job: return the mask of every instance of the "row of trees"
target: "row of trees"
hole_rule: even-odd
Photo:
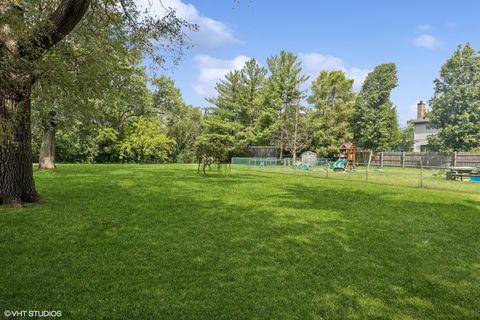
[[[343,71],[322,71],[312,83],[310,93],[304,88],[308,77],[302,73],[301,63],[293,53],[283,51],[267,59],[267,68],[260,66],[255,59],[249,60],[242,69],[229,72],[216,86],[217,96],[208,101],[214,106],[207,109],[202,130],[202,145],[219,143],[219,152],[222,156],[247,154],[248,145],[279,145],[282,153],[286,151],[294,160],[301,151],[308,149],[313,150],[324,156],[330,156],[336,153],[340,144],[347,141],[354,141],[363,147],[376,150],[388,150],[402,146],[400,131],[398,125],[396,109],[390,99],[391,92],[397,85],[397,73],[395,64],[390,63],[377,66],[367,77],[358,95],[353,90],[353,80],[347,78]]]
[[[34,91],[33,110],[36,120],[33,124],[33,149],[39,160],[40,168],[51,169],[55,167],[55,161],[68,162],[195,162],[193,147],[196,138],[199,134],[202,115],[200,108],[189,106],[182,99],[179,89],[175,87],[172,80],[164,76],[154,79],[151,83],[155,90],[147,89],[147,78],[143,69],[134,65],[129,68],[123,69],[121,78],[112,77],[109,86],[103,90],[101,94],[92,97],[91,92],[79,93],[72,102],[72,96],[66,98],[67,104],[57,99],[55,104],[45,104],[50,96],[44,96],[42,92]],[[84,110],[78,108],[83,100],[91,102],[91,107]],[[71,104],[76,106],[72,111]]]
[[[81,72],[75,59],[60,72],[45,75],[34,88],[32,96],[33,112],[33,148],[42,168],[55,168],[55,159],[65,162],[195,162],[198,158],[224,160],[232,156],[247,155],[250,145],[280,145],[283,154],[295,158],[303,150],[312,150],[324,156],[334,155],[342,142],[351,141],[364,148],[375,150],[410,150],[413,142],[413,127],[410,121],[405,129],[398,127],[396,108],[390,100],[391,91],[397,86],[398,79],[395,64],[391,63],[379,65],[367,76],[358,94],[353,91],[353,81],[342,71],[322,71],[311,83],[310,91],[305,85],[308,79],[302,72],[301,64],[296,55],[283,51],[267,59],[266,67],[261,66],[255,59],[248,60],[242,69],[229,72],[216,86],[217,96],[208,100],[212,106],[202,109],[188,105],[183,101],[181,93],[172,80],[165,76],[149,79],[136,51],[120,46],[124,50],[117,50],[102,63],[82,65]],[[459,48],[442,68],[441,77],[435,81],[435,95],[430,102],[432,110],[429,114],[432,124],[440,129],[440,135],[431,138],[432,147],[442,150],[473,150],[478,147],[479,136],[478,85],[480,62],[477,54],[468,44],[463,48]],[[81,58],[99,62],[94,48],[88,48],[91,56],[83,54]]]
[[[326,156],[333,155],[342,142],[354,140],[366,148],[385,150],[399,146],[399,138],[396,111],[390,100],[390,93],[397,83],[395,64],[380,65],[370,72],[358,96],[353,90],[353,82],[341,71],[322,71],[312,83],[309,95],[305,84],[308,79],[302,72],[301,64],[293,53],[283,51],[267,59],[267,67],[261,67],[255,59],[248,60],[242,69],[229,72],[216,86],[217,96],[208,100],[212,106],[204,109],[187,105],[172,80],[164,76],[149,81],[136,53],[130,50],[119,51],[108,59],[111,66],[99,65],[83,68],[82,73],[65,71],[68,76],[57,72],[40,80],[33,93],[34,133],[34,147],[42,168],[54,168],[56,159],[60,161],[111,162],[119,161],[142,162],[193,162],[199,158],[224,160],[231,156],[247,155],[250,145],[279,145],[283,153],[295,158],[302,150],[310,149]]]
[[[338,146],[344,141],[353,141],[362,148],[378,151],[395,150],[410,151],[413,145],[413,120],[408,121],[406,127],[399,128],[396,108],[390,99],[391,93],[398,83],[396,67],[393,63],[379,65],[367,76],[358,94],[353,91],[353,82],[341,71],[323,71],[313,80],[309,93],[304,84],[309,79],[302,73],[301,64],[293,53],[283,52],[267,59],[267,68],[262,67],[253,59],[247,62],[243,69],[231,72],[216,85],[217,97],[209,100],[214,106],[207,109],[202,130],[201,143],[206,149],[216,151],[220,157],[246,154],[248,145],[278,145],[294,159],[303,149],[313,150],[324,156],[330,156],[337,152]],[[480,54],[468,44],[459,47],[441,68],[440,77],[434,81],[434,96],[429,102],[432,110],[427,114],[431,126],[439,130],[438,135],[429,136],[430,150],[439,151],[480,151]]]

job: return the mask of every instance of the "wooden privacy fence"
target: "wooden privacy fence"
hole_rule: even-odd
[[[480,167],[480,153],[457,152],[451,153],[429,152],[377,152],[372,154],[371,162],[370,165],[375,166],[415,167],[437,167],[444,168],[453,166],[456,167]],[[369,152],[362,151],[356,153],[356,160],[357,164],[366,164],[369,162],[370,154]]]

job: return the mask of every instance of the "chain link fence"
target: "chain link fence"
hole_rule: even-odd
[[[233,165],[237,165],[252,166],[259,167],[282,166],[286,166],[291,164],[291,160],[287,158],[286,159],[268,158],[257,158],[237,157],[233,157],[231,160],[231,164]]]
[[[470,153],[443,154],[439,153],[391,153],[372,155],[365,156],[361,154],[357,155],[355,169],[333,171],[332,162],[322,158],[315,166],[306,167],[291,166],[291,158],[287,161],[276,159],[268,162],[273,165],[258,165],[252,168],[251,163],[260,163],[258,159],[249,161],[249,166],[236,165],[248,160],[232,160],[233,167],[240,170],[244,169],[259,170],[275,173],[313,176],[325,179],[330,179],[387,185],[413,187],[453,191],[480,194],[480,154]],[[452,177],[451,173],[457,168],[464,169],[465,174],[460,173]]]

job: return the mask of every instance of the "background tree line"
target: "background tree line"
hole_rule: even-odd
[[[282,155],[296,158],[302,151],[312,150],[325,157],[333,156],[342,142],[353,141],[360,147],[377,151],[398,150],[411,151],[413,142],[413,124],[410,120],[405,128],[399,128],[396,108],[390,99],[391,93],[398,83],[396,67],[393,63],[379,65],[367,76],[358,94],[353,89],[353,81],[341,70],[321,71],[308,88],[306,84],[309,77],[302,73],[301,63],[295,54],[283,51],[268,58],[264,68],[254,59],[249,60],[242,69],[229,72],[215,87],[217,95],[209,99],[209,106],[202,108],[188,105],[183,101],[181,93],[172,80],[165,76],[149,79],[138,55],[126,48],[107,60],[114,66],[95,65],[67,77],[72,84],[48,78],[41,81],[34,92],[34,112],[40,113],[34,125],[34,149],[40,158],[44,157],[45,147],[54,141],[57,160],[67,162],[191,162],[208,158],[226,161],[232,156],[248,156],[248,147],[252,145],[276,145],[281,147]],[[432,148],[447,150],[473,150],[479,146],[477,83],[480,76],[468,72],[478,72],[478,56],[468,44],[463,48],[459,48],[441,70],[441,78],[435,81],[435,95],[430,102],[433,111],[428,114],[433,124],[440,129],[440,135],[431,139]],[[79,90],[63,90],[67,84]],[[82,90],[87,82],[90,90]],[[62,77],[62,73],[56,73],[54,77]],[[466,109],[461,115],[458,108]],[[453,101],[462,101],[462,106]],[[101,75],[105,69],[105,80]],[[446,81],[455,82],[447,86]]]

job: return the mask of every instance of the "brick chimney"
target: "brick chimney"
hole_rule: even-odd
[[[425,119],[425,115],[426,111],[425,103],[421,100],[417,103],[417,120],[421,120]]]

